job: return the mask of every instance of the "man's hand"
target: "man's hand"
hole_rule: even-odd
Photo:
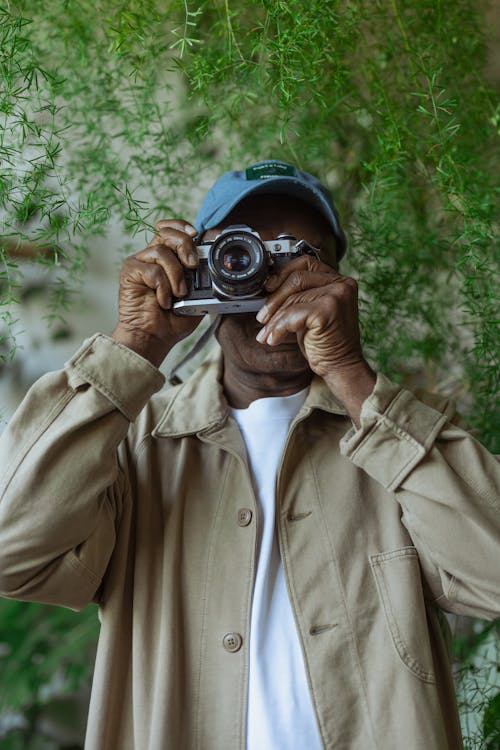
[[[145,249],[125,259],[121,270],[119,297],[119,321],[112,335],[115,340],[134,350],[158,367],[172,347],[192,332],[201,320],[200,316],[177,316],[172,311],[173,298],[183,297],[188,292],[184,275],[184,267],[194,269],[199,261],[193,240],[197,230],[184,220],[160,220],[155,227],[157,233]]]
[[[305,255],[290,262],[277,274],[270,277],[265,286],[270,295],[256,317],[264,325],[256,339],[271,346],[281,344],[291,333],[296,334],[298,342],[313,371],[324,379],[332,392],[344,405],[355,422],[359,427],[359,414],[363,401],[372,392],[376,377],[362,354],[358,317],[357,286],[356,280],[344,276],[320,261]]]

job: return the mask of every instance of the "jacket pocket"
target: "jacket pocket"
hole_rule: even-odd
[[[423,591],[417,550],[412,546],[370,556],[370,563],[392,642],[402,662],[412,673],[425,682],[434,683],[435,679]]]

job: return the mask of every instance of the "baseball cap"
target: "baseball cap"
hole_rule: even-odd
[[[239,202],[250,195],[272,193],[289,195],[300,199],[319,211],[328,222],[337,241],[337,256],[339,260],[344,255],[347,244],[330,191],[319,179],[291,164],[277,160],[262,160],[245,169],[226,172],[212,185],[205,197],[194,222],[196,228],[201,235],[206,230],[216,226],[228,215]]]

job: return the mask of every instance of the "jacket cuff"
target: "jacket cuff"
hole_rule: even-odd
[[[446,416],[420,401],[410,392],[391,382],[379,372],[373,392],[363,403],[360,418],[360,429],[350,429],[340,442],[341,453],[391,491],[395,491],[406,477],[428,452],[447,419]]]
[[[153,394],[165,384],[165,377],[155,366],[135,352],[105,335],[98,333],[85,341],[81,347],[65,365],[70,385],[74,390],[88,383],[102,394],[130,421],[134,420]]]

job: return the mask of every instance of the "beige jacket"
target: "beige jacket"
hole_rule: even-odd
[[[255,565],[258,514],[241,435],[221,392],[218,362],[205,363],[187,383],[150,397],[164,385],[161,373],[139,356],[100,334],[86,342],[63,371],[49,374],[34,385],[1,439],[0,590],[3,596],[61,604],[76,609],[99,600],[101,625],[86,745],[87,750],[237,750],[244,749],[250,612]],[[449,661],[447,625],[440,609],[489,619],[500,613],[499,467],[485,449],[450,421],[453,407],[435,396],[421,400],[379,375],[373,395],[364,403],[361,429],[356,430],[320,379],[313,381],[307,401],[292,424],[277,479],[277,524],[282,560],[305,659],[307,675],[324,747],[331,750],[458,750],[461,741]]]

